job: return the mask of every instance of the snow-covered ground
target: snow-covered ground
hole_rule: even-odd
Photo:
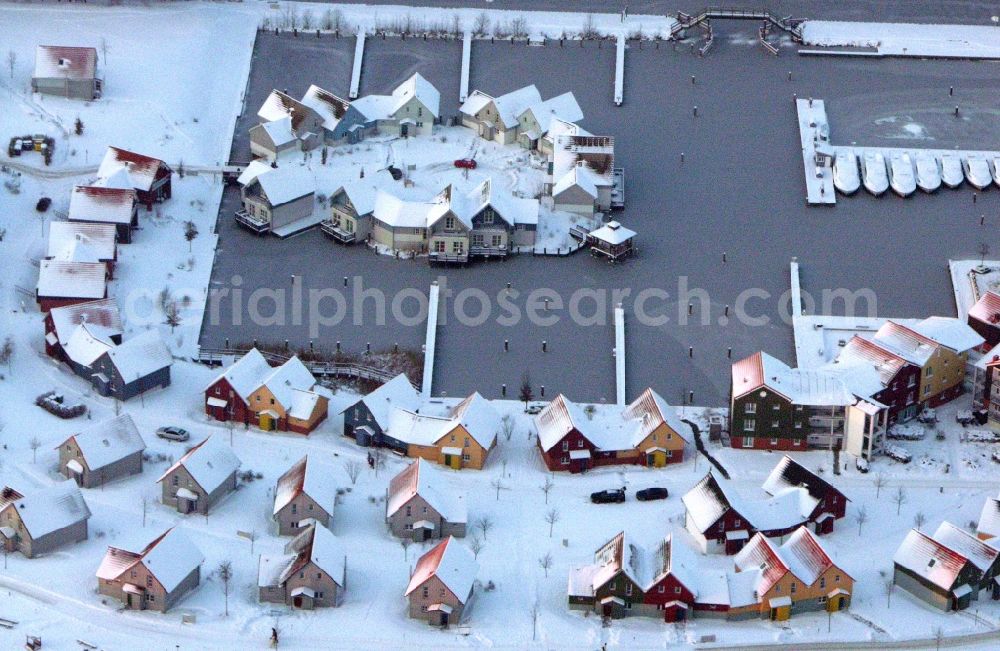
[[[994,25],[944,25],[808,20],[803,25],[802,39],[807,46],[875,48],[879,55],[895,56],[996,59],[1000,58],[1000,28]]]

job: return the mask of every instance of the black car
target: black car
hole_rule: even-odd
[[[657,487],[653,487],[640,490],[636,493],[636,498],[641,501],[646,501],[667,499],[669,494],[667,488]]]
[[[615,489],[595,492],[591,494],[591,501],[598,504],[605,503],[618,503],[625,502],[625,488]]]

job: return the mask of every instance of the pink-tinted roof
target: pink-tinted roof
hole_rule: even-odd
[[[129,180],[129,186],[141,191],[149,191],[152,186],[161,167],[166,167],[164,161],[156,158],[116,147],[109,146],[98,171],[98,177],[105,183],[118,173],[122,171],[126,172]]]
[[[908,534],[896,552],[893,559],[895,563],[944,590],[952,590],[959,574],[968,562],[966,557],[921,532],[913,529]]]
[[[456,541],[452,536],[448,537],[433,548],[419,559],[404,595],[407,596],[431,578],[436,577],[463,603],[469,595],[478,569],[478,565],[471,551]]]
[[[835,564],[816,538],[807,527],[803,526],[796,530],[778,550],[784,562],[794,575],[806,585],[811,585],[826,571]]]
[[[1000,294],[992,291],[986,291],[970,309],[968,315],[971,318],[996,327],[1000,327]]]
[[[99,328],[99,331],[108,336],[119,335],[123,333],[123,327],[116,300],[109,298],[79,303],[70,306],[53,308],[50,313],[59,343],[63,345],[68,341],[77,326],[83,323]]]
[[[53,46],[41,45],[36,47],[36,56],[34,78],[53,78],[83,80],[95,78],[96,73],[97,55],[96,48],[90,47]]]
[[[734,560],[737,571],[759,571],[760,575],[756,589],[758,595],[762,597],[790,570],[770,541],[762,533],[757,533],[737,555]]]
[[[132,220],[134,207],[136,200],[136,192],[132,189],[128,189],[93,186],[76,186],[71,195],[68,218],[72,221],[98,222],[120,224],[129,224]]]
[[[734,398],[740,397],[764,385],[765,380],[762,356],[762,352],[758,352],[733,364],[732,369],[732,393]]]
[[[908,363],[905,359],[871,341],[855,335],[848,342],[838,357],[838,361],[862,361],[872,364],[878,372],[883,385],[888,385],[899,371]]]

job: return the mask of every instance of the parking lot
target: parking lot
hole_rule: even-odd
[[[692,56],[686,46],[630,47],[626,64],[625,105],[616,108],[611,100],[614,51],[612,43],[540,47],[482,42],[473,45],[471,86],[497,95],[534,82],[544,97],[571,90],[577,95],[589,132],[615,135],[617,163],[626,169],[628,204],[618,218],[638,233],[639,257],[614,267],[582,253],[566,258],[519,257],[454,269],[431,269],[424,260],[396,261],[361,248],[339,248],[314,231],[285,241],[255,237],[237,229],[231,218],[234,193],[228,192],[219,223],[221,241],[213,273],[213,287],[227,287],[234,273],[243,277],[243,287],[282,287],[296,273],[307,288],[342,287],[344,276],[361,276],[366,287],[378,287],[389,295],[408,287],[424,289],[441,274],[455,292],[474,286],[494,297],[509,283],[524,294],[536,288],[551,288],[566,300],[577,289],[664,289],[672,298],[655,303],[671,320],[655,328],[627,319],[628,396],[651,384],[673,403],[692,390],[697,404],[721,405],[728,399],[730,348],[734,359],[763,348],[793,364],[791,327],[779,321],[779,297],[788,287],[788,261],[795,255],[802,264],[804,290],[871,288],[877,294],[879,315],[915,317],[956,313],[946,266],[948,258],[976,256],[981,242],[995,242],[1000,218],[1000,190],[982,192],[974,205],[970,188],[908,198],[857,196],[840,199],[835,209],[806,207],[792,93],[825,99],[834,144],[899,146],[903,124],[922,124],[929,147],[997,147],[1000,126],[994,103],[1000,86],[993,63],[800,57],[787,47],[775,58],[751,43],[754,24],[716,22],[716,47],[704,58]],[[575,326],[565,315],[552,327],[531,324],[464,326],[451,319],[439,328],[434,389],[452,396],[477,389],[491,398],[499,395],[501,383],[515,391],[525,370],[550,396],[561,390],[576,400],[614,399],[613,325]],[[260,35],[240,137],[271,87],[286,88],[297,97],[314,81],[336,93],[347,95],[354,40]],[[461,45],[455,42],[371,38],[367,44],[360,92],[386,92],[417,70],[441,90],[443,115],[457,113]],[[348,321],[321,333],[316,345],[331,348],[337,340],[348,350],[399,345],[420,348],[424,327]],[[234,325],[223,308],[221,325],[204,329],[202,346],[259,339],[308,345],[308,325],[270,326]],[[747,304],[750,314],[770,318],[770,324],[753,326],[724,319],[724,308],[750,287],[770,295]],[[677,297],[681,278],[710,297],[709,324],[700,324],[697,298],[692,323],[681,326],[689,299]],[[963,107],[960,121],[951,116],[955,103]]]

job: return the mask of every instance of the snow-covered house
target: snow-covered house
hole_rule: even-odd
[[[572,212],[586,216],[592,216],[597,212],[607,212],[619,205],[621,187],[617,188],[614,148],[614,138],[610,136],[576,135],[563,134],[555,138],[549,164],[549,172],[545,185],[545,192],[551,196],[554,209]]]
[[[312,108],[279,90],[272,90],[257,113],[260,122],[249,130],[251,152],[252,156],[274,161],[285,151],[309,151],[322,144],[323,134],[323,118]]]
[[[605,257],[612,262],[618,262],[632,255],[635,249],[634,242],[637,233],[617,222],[613,220],[588,233],[586,241],[590,246],[592,255]],[[581,168],[574,173],[584,172]]]
[[[129,414],[123,414],[114,418],[103,421],[69,437],[58,446],[59,456],[59,472],[64,476],[75,481],[81,487],[90,488],[103,485],[116,479],[141,473],[143,468],[143,453],[146,446]]]
[[[730,607],[727,614],[728,619],[763,618],[782,622],[797,612],[820,610],[835,612],[849,608],[853,592],[854,579],[835,563],[812,533],[806,527],[800,527],[783,544],[777,546],[761,533],[756,534],[734,559],[735,574],[730,576]]]
[[[773,497],[778,497],[787,492],[798,492],[800,501],[806,505],[813,504],[807,518],[818,534],[832,533],[834,526],[834,520],[845,517],[848,498],[835,487],[791,458],[786,454],[776,465],[762,485],[764,491]]]
[[[116,147],[109,146],[98,170],[98,179],[95,185],[111,189],[134,190],[139,203],[146,206],[147,211],[152,210],[153,203],[160,203],[172,197],[172,169],[161,159]]]
[[[993,594],[1000,592],[1000,588],[995,581],[1000,573],[1000,549],[987,542],[981,540],[967,531],[947,521],[943,521],[932,536],[935,541],[964,556],[976,568],[978,575],[970,585],[973,589],[972,599],[977,600],[981,590],[988,590]]]
[[[440,115],[440,93],[431,83],[417,72],[394,89],[390,95],[368,95],[355,100],[352,105],[365,119],[365,129],[384,135],[396,135],[404,137],[420,135],[430,135]]]
[[[992,540],[1000,536],[1000,499],[995,497],[991,497],[986,499],[982,508],[976,529],[976,535],[981,540],[987,541]]]
[[[325,527],[312,523],[302,530],[285,547],[282,555],[261,555],[259,561],[258,576],[259,601],[273,603],[283,603],[293,608],[310,610],[323,607],[335,607],[340,604],[346,583],[346,555],[340,541]]]
[[[899,421],[906,421],[916,416],[919,410],[919,397],[917,392],[921,373],[920,367],[908,361],[903,357],[881,347],[874,342],[856,334],[842,348],[833,366],[838,367],[854,366],[867,364],[877,370],[881,388],[871,394],[871,399],[886,406],[887,426]]]
[[[315,180],[306,168],[294,163],[288,163],[275,167],[258,160],[251,162],[238,178],[241,189],[242,209],[235,214],[237,223],[258,234],[273,232],[283,238],[314,225],[309,218],[313,215],[315,198]]]
[[[443,627],[460,622],[463,613],[473,596],[478,564],[470,550],[449,536],[438,544],[419,559],[404,593],[409,602],[408,613],[411,618],[426,620],[429,624]]]
[[[200,568],[205,559],[198,547],[180,529],[170,528],[138,552],[109,546],[96,573],[99,593],[117,600],[128,610],[152,610],[165,613],[185,595],[200,584]]]
[[[442,538],[450,536],[465,537],[468,516],[464,496],[446,483],[440,472],[418,458],[390,481],[386,502],[386,522],[393,536],[410,538],[418,542],[434,538]]]
[[[36,47],[34,70],[31,81],[32,92],[46,94],[75,99],[89,100],[98,99],[102,95],[103,83],[97,75],[98,53],[94,47],[83,47],[40,45]]]
[[[596,404],[581,406],[560,394],[534,418],[538,434],[537,441],[543,460],[550,470],[581,472],[593,467],[618,464],[634,464],[658,467],[682,461],[688,428],[681,422],[674,409],[652,389],[647,389],[634,401],[624,408],[618,405]]]
[[[373,182],[353,181],[340,186],[330,197],[330,218],[321,223],[322,232],[343,244],[353,244],[360,241],[364,242],[368,240],[372,230],[372,222],[378,188]]]
[[[98,358],[116,346],[115,339],[104,329],[99,326],[86,323],[82,323],[73,328],[73,333],[61,348],[62,358],[74,373],[88,382],[94,383],[94,374],[93,367]],[[116,338],[120,341],[120,335]]]
[[[161,338],[157,330],[147,330],[102,353],[90,366],[92,384],[102,396],[109,396],[124,401],[155,388],[165,388],[171,384],[170,370],[173,360],[170,352]]]
[[[45,328],[46,354],[74,366],[75,361],[67,355],[66,346],[80,325],[86,324],[94,335],[108,341],[110,346],[120,344],[122,335],[124,331],[119,311],[116,302],[112,299],[100,299],[62,307],[52,308],[44,319]],[[84,365],[87,369],[96,356]]]
[[[250,396],[273,370],[262,354],[256,348],[252,348],[215,378],[204,390],[206,414],[218,421],[226,422],[231,421],[248,424],[256,417],[250,408],[249,401]]]
[[[75,186],[71,194],[70,204],[67,219],[72,222],[98,223],[115,225],[118,243],[131,243],[133,231],[138,225],[138,208],[136,191],[130,188],[95,186]]]
[[[496,97],[491,96],[479,90],[475,90],[460,107],[463,125],[476,131],[477,135],[487,140],[492,140],[502,145],[513,144],[518,138],[520,124],[519,117],[532,106],[538,106],[542,101],[541,95],[533,84]]]
[[[548,130],[537,143],[539,153],[551,159],[554,149],[555,142],[559,136],[591,136],[592,134],[575,123],[563,120],[555,116],[549,123]]]
[[[395,409],[413,411],[418,410],[421,402],[420,393],[405,375],[401,373],[392,379],[368,394],[341,412],[344,419],[343,434],[355,440],[359,445],[392,447],[405,454],[407,451],[406,446],[394,446],[392,441],[387,440],[384,436],[389,426],[390,416]]]
[[[979,357],[971,366],[971,376],[973,408],[987,410],[990,425],[996,429],[1000,429],[1000,343]]]
[[[968,325],[983,338],[984,342],[980,346],[980,350],[985,351],[1000,345],[1000,291],[986,290],[968,310],[967,321]]]
[[[284,152],[300,152],[303,148],[303,142],[297,137],[293,128],[293,120],[287,116],[282,118],[266,122],[253,126],[249,131],[251,154],[255,157],[271,162],[276,161]]]
[[[296,535],[308,522],[315,522],[326,528],[330,528],[335,508],[337,493],[337,487],[330,472],[309,464],[308,456],[304,456],[277,480],[272,517],[277,522],[279,535]]]
[[[310,108],[321,118],[323,141],[328,144],[334,144],[345,141],[349,143],[355,143],[363,139],[365,118],[350,102],[335,95],[316,85],[311,85],[302,98],[301,103]]]
[[[962,610],[968,607],[978,590],[978,580],[981,572],[966,556],[916,529],[911,529],[893,556],[894,568],[893,583],[925,602],[944,611]]]
[[[181,513],[190,513],[195,512],[206,515],[215,504],[229,493],[235,490],[237,485],[237,471],[241,463],[229,446],[224,443],[221,438],[210,436],[193,447],[161,475],[157,481],[161,484],[161,500],[163,504],[174,507]]]
[[[518,143],[523,147],[531,150],[538,149],[542,140],[548,133],[552,124],[556,121],[571,124],[583,119],[583,113],[572,92],[567,92],[555,97],[532,104],[523,111],[518,117]]]
[[[117,256],[117,242],[116,227],[110,224],[58,221],[49,224],[49,237],[46,255],[46,259],[69,262],[103,263],[107,268],[107,278],[112,280]]]
[[[107,294],[107,267],[101,262],[66,262],[55,260],[41,260],[39,267],[39,277],[36,287],[36,300],[42,313],[58,307],[65,307],[105,298]]]
[[[33,558],[72,543],[88,539],[88,523],[91,513],[76,482],[67,480],[26,494],[9,487],[0,488],[0,548],[7,552],[20,551],[26,558]]]

